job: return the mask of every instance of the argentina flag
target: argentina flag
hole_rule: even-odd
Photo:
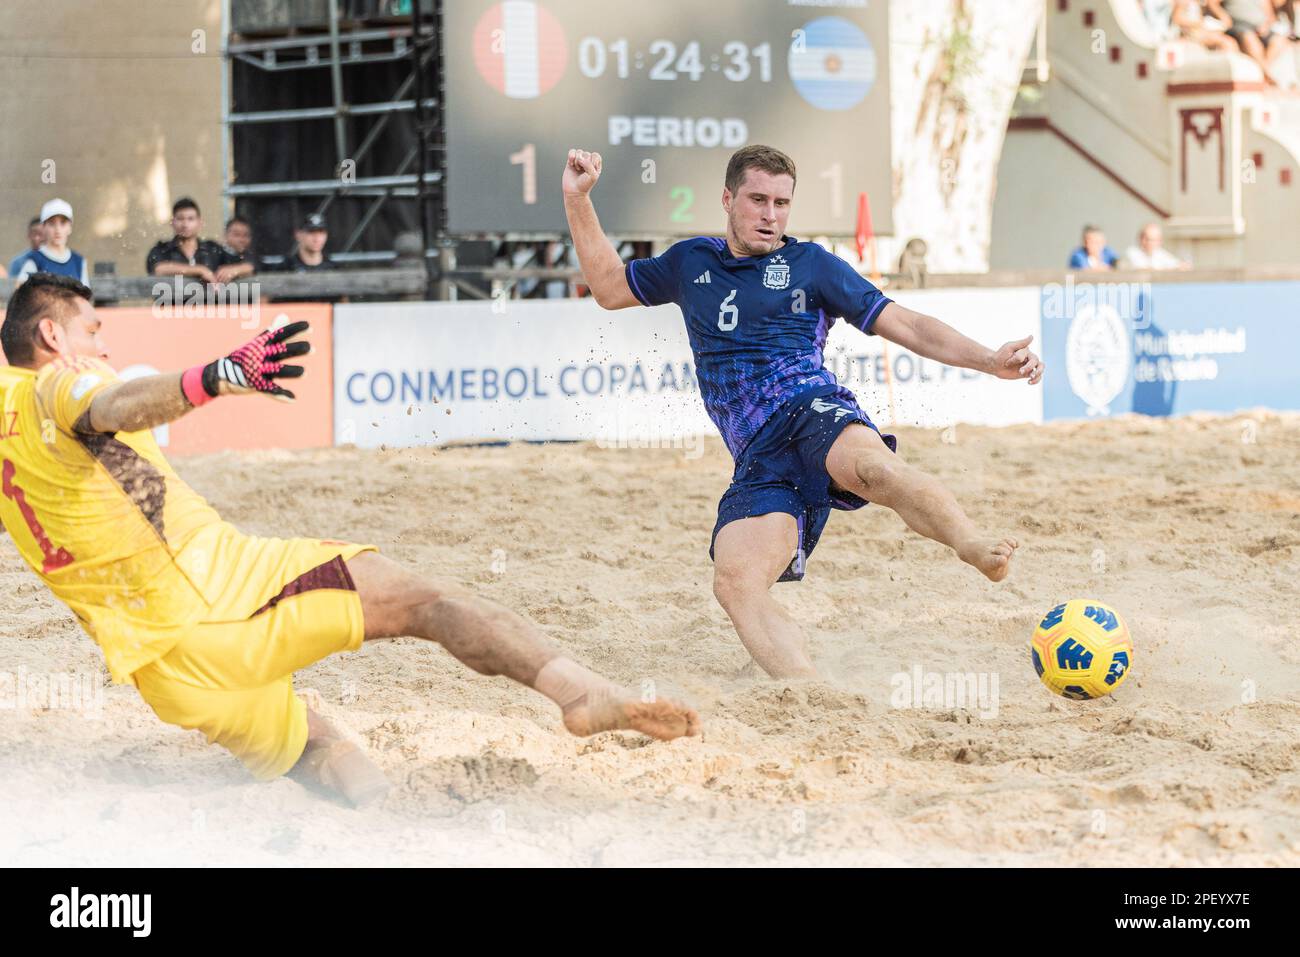
[[[857,105],[868,95],[876,80],[877,62],[874,50],[868,38],[856,25],[841,17],[822,17],[807,23],[796,35],[790,48],[788,66],[790,77],[800,95],[810,104],[819,109],[831,111],[845,110]]]

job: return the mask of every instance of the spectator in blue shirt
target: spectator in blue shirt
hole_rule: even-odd
[[[15,280],[22,283],[29,276],[39,272],[70,276],[85,285],[89,285],[88,264],[84,256],[72,250],[68,244],[73,229],[73,209],[65,200],[56,198],[45,203],[41,212],[42,231],[44,242],[37,248],[26,253],[19,264]]]
[[[1083,235],[1083,245],[1072,252],[1069,262],[1069,268],[1073,270],[1113,270],[1118,262],[1118,256],[1106,243],[1104,234],[1100,228],[1091,225],[1084,228]]]

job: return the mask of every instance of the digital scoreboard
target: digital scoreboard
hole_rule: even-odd
[[[789,153],[799,169],[789,230],[794,235],[852,235],[856,228],[858,194],[869,194],[875,230],[891,233],[892,182],[889,108],[887,0],[455,0],[445,5],[443,45],[445,67],[448,231],[454,235],[568,232],[559,183],[570,147],[601,152],[604,172],[592,196],[607,234],[673,236],[721,233],[726,219],[720,204],[727,159],[740,146],[759,142]]]

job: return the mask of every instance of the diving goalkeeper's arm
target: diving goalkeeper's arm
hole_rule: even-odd
[[[266,331],[226,356],[204,365],[199,365],[182,372],[149,376],[120,383],[104,390],[92,400],[87,416],[89,431],[103,433],[141,431],[176,420],[194,408],[223,395],[263,394],[284,401],[294,401],[295,394],[279,385],[279,380],[301,377],[304,371],[301,365],[286,364],[283,360],[304,356],[311,351],[310,344],[292,340],[308,331],[309,323],[300,321]]]

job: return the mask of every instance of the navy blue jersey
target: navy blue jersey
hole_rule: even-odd
[[[84,284],[89,284],[89,279],[86,260],[81,254],[68,250],[66,259],[61,260],[48,255],[47,249],[44,245],[38,249],[30,251],[21,258],[14,278],[22,278],[40,272],[69,276]]]
[[[722,238],[698,237],[676,243],[660,256],[628,262],[625,268],[628,284],[639,301],[646,306],[674,303],[681,307],[696,365],[696,373],[705,407],[735,458],[778,407],[803,392],[837,382],[833,374],[824,367],[822,350],[831,324],[840,316],[866,333],[890,300],[839,257],[819,245],[782,236],[784,245],[764,256],[735,258]]]

